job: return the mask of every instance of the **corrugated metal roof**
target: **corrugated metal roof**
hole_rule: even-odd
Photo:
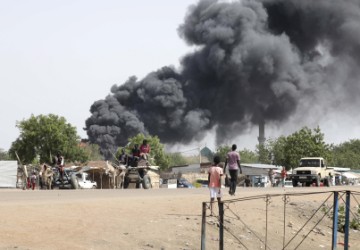
[[[265,169],[280,169],[283,167],[274,165],[269,164],[265,164],[251,163],[241,163],[241,166],[254,168]]]

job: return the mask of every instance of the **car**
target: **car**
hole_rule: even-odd
[[[177,188],[194,188],[194,187],[188,180],[184,178],[181,178],[177,180]]]
[[[97,183],[89,179],[89,174],[87,173],[76,173],[75,176],[77,177],[78,185],[80,189],[96,189],[97,187]]]

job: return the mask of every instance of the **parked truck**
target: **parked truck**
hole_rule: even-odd
[[[326,163],[324,158],[320,157],[306,157],[300,159],[300,163],[298,168],[294,168],[291,176],[293,187],[297,187],[300,184],[307,186],[311,186],[313,184],[320,186],[322,181],[324,186],[330,186],[331,178],[334,177],[334,172],[333,168],[327,167]]]

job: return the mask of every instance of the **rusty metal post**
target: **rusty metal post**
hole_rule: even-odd
[[[206,241],[206,202],[203,202],[202,205],[202,215],[201,238],[201,250],[205,250],[206,249],[205,245]]]
[[[219,250],[223,250],[224,248],[224,233],[223,235],[224,227],[223,225],[224,221],[224,204],[221,200],[218,204],[219,208]]]

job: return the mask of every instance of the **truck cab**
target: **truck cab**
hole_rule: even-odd
[[[328,168],[326,165],[325,159],[321,157],[305,157],[300,159],[299,166],[293,170],[291,178],[294,188],[300,184],[308,186],[314,184],[319,187],[321,182],[326,186],[330,186],[330,176],[334,176],[334,172],[332,168]]]

